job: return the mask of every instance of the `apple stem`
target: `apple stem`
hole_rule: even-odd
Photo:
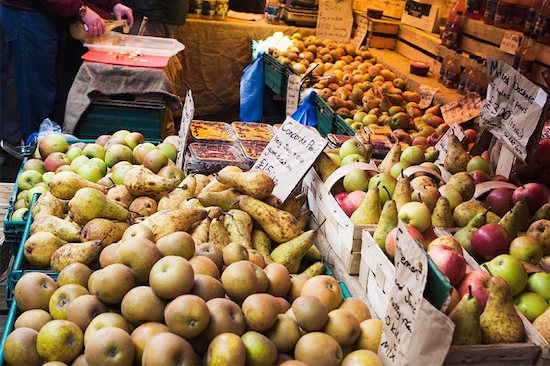
[[[468,286],[469,292],[469,298],[470,300],[473,296],[472,295],[472,286],[470,285]]]
[[[177,187],[177,189],[185,189],[183,190],[188,189],[188,185],[187,184],[183,184],[181,187]]]
[[[112,179],[113,178],[109,177],[110,182],[111,180],[112,186],[108,188],[111,188],[113,187],[117,185],[116,184]]]
[[[388,195],[388,199],[391,199],[392,197],[389,192],[389,191],[386,186],[383,186],[384,189]]]
[[[486,263],[483,263],[482,265],[487,272],[492,276],[493,276],[493,275],[488,267]]]

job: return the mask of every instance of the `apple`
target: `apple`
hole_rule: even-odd
[[[140,144],[136,146],[133,150],[133,156],[135,163],[139,164],[143,164],[143,159],[147,153],[148,153],[153,150],[156,149],[156,146],[148,142],[145,143],[141,144]]]
[[[397,179],[402,175],[402,171],[411,166],[410,165],[410,164],[406,162],[401,161],[397,163],[396,163],[391,167],[390,171],[390,175]]]
[[[405,225],[409,225],[414,227],[421,232],[425,231],[431,224],[431,214],[429,209],[424,203],[418,202],[410,202],[403,205],[399,211],[398,215],[399,219],[403,221]]]
[[[26,204],[26,202],[24,198],[19,200],[18,200],[14,203],[13,208],[13,210],[17,210],[23,208],[28,208]],[[28,191],[26,190],[21,192],[25,192],[25,196]]]
[[[466,172],[471,173],[476,170],[480,170],[485,172],[488,176],[492,175],[492,168],[489,162],[480,156],[473,156],[469,161],[467,165]]]
[[[374,186],[378,187],[381,206],[387,201],[390,200],[393,195],[397,181],[393,176],[387,173],[379,173],[371,178],[368,184],[369,188],[374,187]]]
[[[86,156],[82,155],[77,157],[70,163],[70,166],[74,169],[72,170],[78,171],[79,168],[84,165],[88,164],[90,160],[91,159]]]
[[[348,192],[352,192],[357,190],[364,191],[368,190],[369,182],[369,176],[365,170],[359,169],[353,169],[347,173],[343,179],[343,183],[344,189]]]
[[[548,198],[545,189],[543,185],[539,183],[529,183],[515,189],[512,197],[514,204],[518,201],[525,201],[529,208],[530,213],[532,214],[538,210],[541,206],[548,202]]]
[[[27,203],[27,207],[29,207],[31,202],[34,195],[35,194],[41,194],[47,192],[48,190],[47,188],[40,186],[36,186],[27,191],[27,195],[25,198],[25,202]]]
[[[521,260],[535,265],[539,263],[543,256],[543,248],[541,244],[535,239],[529,236],[524,235],[516,238],[511,242],[509,250],[509,254]]]
[[[63,153],[68,150],[68,143],[66,139],[62,135],[58,134],[48,134],[42,138],[42,139],[39,143],[38,148],[40,152],[41,157],[44,159],[54,152],[58,152]]]
[[[341,164],[341,160],[342,160],[338,154],[333,153],[329,153],[327,154],[334,163],[338,166],[342,165]]]
[[[409,146],[403,151],[401,155],[400,160],[408,163],[411,165],[418,165],[423,162],[424,162],[425,159],[424,152],[421,147],[415,146]]]
[[[531,275],[528,280],[526,290],[537,293],[543,297],[547,302],[550,301],[550,273],[542,272],[538,272]]]
[[[514,190],[507,188],[498,188],[493,190],[487,195],[486,202],[489,207],[490,207],[491,211],[502,217],[512,208],[514,203],[512,197]]]
[[[348,156],[350,155],[357,154],[361,156],[366,162],[366,156],[367,154],[365,146],[359,141],[354,139],[349,139],[342,144],[339,151],[339,156],[343,159]]]
[[[116,144],[108,148],[105,154],[105,163],[110,167],[111,167],[118,162],[122,161],[126,161],[133,162],[133,154],[132,150],[128,147],[120,144]]]
[[[471,244],[475,252],[481,256],[485,260],[491,260],[500,254],[508,253],[511,241],[507,231],[500,225],[496,223],[490,223],[480,227],[479,229],[474,232],[471,238]]]
[[[157,145],[158,149],[162,151],[167,155],[170,160],[175,161],[177,157],[177,145],[176,145],[169,143],[164,142]]]
[[[444,185],[440,187],[439,186],[438,190],[441,196],[447,199],[449,202],[452,211],[453,210],[459,205],[459,204],[463,202],[463,199],[461,194],[454,188],[448,185]]]
[[[155,173],[156,173],[162,168],[168,164],[169,157],[162,151],[157,149],[151,151],[144,156],[143,162],[143,166],[148,169]]]
[[[158,171],[157,175],[174,180],[175,181],[180,182],[185,178],[185,174],[181,169],[174,165],[170,165],[162,168]]]
[[[411,197],[412,201],[423,202],[429,208],[430,212],[434,209],[436,203],[440,196],[440,194],[437,187],[431,186],[424,186],[416,189],[412,192]]]
[[[92,165],[98,167],[102,173],[103,177],[107,172],[107,166],[105,162],[99,158],[91,158],[88,163],[88,165]]]
[[[169,143],[175,146],[178,146],[179,144],[179,136],[177,135],[171,135],[166,137],[165,137],[163,141],[161,142],[165,143]]]
[[[390,124],[389,124],[392,130],[399,129],[406,129],[410,128],[411,124],[410,118],[406,113],[402,112],[397,112],[399,113],[396,113],[391,117]]]
[[[487,289],[489,280],[490,280],[491,276],[488,272],[480,270],[475,270],[466,274],[460,284],[457,288],[460,298],[469,293],[469,289],[471,288],[472,295],[477,299],[479,305],[480,313],[484,311],[489,295],[489,293]]]
[[[94,158],[98,158],[102,160],[105,158],[105,153],[106,153],[105,149],[102,145],[98,144],[92,144],[87,144],[83,150],[81,154],[91,159]]]
[[[43,161],[39,159],[34,158],[26,161],[23,167],[24,172],[25,171],[32,170],[39,172],[41,174],[42,174],[46,172]]]
[[[440,134],[442,135],[451,127],[447,124],[445,123],[436,127],[436,131]]]
[[[59,152],[55,152],[53,153],[52,153],[45,159],[44,164],[46,170],[49,171],[57,171],[57,169],[61,166],[65,165],[69,165],[71,162],[69,158],[63,153]]]
[[[463,256],[455,251],[445,246],[441,245],[432,247],[428,252],[428,254],[440,270],[449,280],[453,286],[458,286],[465,275],[466,269],[466,262]]]
[[[111,137],[114,138],[119,138],[123,139],[132,132],[128,131],[129,130],[119,130],[114,133],[113,133]]]
[[[29,215],[27,213],[29,212],[28,208],[19,208],[12,213],[11,218],[12,221],[26,221],[26,217]]]
[[[398,230],[397,226],[391,230],[388,234],[386,238],[385,245],[385,249],[384,247],[386,253],[390,258],[394,258],[395,254],[396,241]],[[418,241],[425,248],[425,241],[424,237],[421,232],[416,229],[415,227],[411,226],[405,226],[408,232],[414,240]]]
[[[342,166],[353,163],[360,162],[367,162],[365,157],[363,155],[357,154],[349,154],[351,155],[347,155],[342,159],[341,163],[341,167]]]
[[[76,147],[70,147],[68,151],[67,150],[66,155],[71,161],[71,162],[77,157],[82,155],[82,149],[78,147],[74,146]]]
[[[491,180],[490,179],[489,175],[484,171],[480,170],[475,170],[471,172],[470,171],[470,175],[474,180],[476,184],[478,184],[484,182]]]
[[[435,146],[440,139],[441,139],[443,135],[437,131],[433,133],[428,137],[428,141],[431,146]]]
[[[343,193],[347,193],[339,203],[340,206],[344,211],[349,218],[352,214],[359,206],[364,198],[366,194],[364,191],[359,191],[354,191],[350,193],[345,192]]]
[[[540,295],[536,293],[532,292],[525,292],[520,294],[516,297],[514,301],[516,306],[523,314],[528,320],[532,322],[542,314],[545,312],[548,307],[547,301]]]
[[[17,185],[20,190],[28,190],[32,188],[36,184],[42,181],[42,174],[37,171],[33,170],[22,171],[21,173],[17,179]]]
[[[139,132],[131,132],[124,137],[124,140],[128,147],[133,150],[136,146],[144,142],[144,135]]]
[[[490,261],[484,264],[491,275],[503,278],[510,287],[513,295],[514,296],[522,292],[526,285],[528,280],[527,272],[522,262],[516,258],[508,254],[501,254]]]
[[[508,178],[505,177],[501,175],[494,175],[492,178],[493,182],[494,181],[509,182]]]
[[[103,177],[103,174],[101,170],[98,166],[89,164],[84,164],[77,170],[77,174],[83,178],[87,180],[95,183],[96,182]]]
[[[107,143],[112,136],[110,135],[100,135],[95,141],[96,144],[103,146]]]
[[[49,183],[55,174],[55,172],[47,172],[43,174],[42,175],[42,181],[46,183],[46,184],[50,184]]]
[[[124,177],[128,171],[134,168],[134,166],[132,165],[122,165],[112,172],[111,179],[115,184],[120,185],[118,184],[123,185],[124,183]]]
[[[412,145],[415,146],[419,146],[423,151],[427,151],[426,150],[430,144],[427,138],[423,136],[416,136],[412,141]]]
[[[431,146],[427,148],[425,154],[424,153],[425,159],[425,161],[434,163],[438,158],[439,156],[439,150],[437,150]]]
[[[444,246],[449,249],[454,251],[458,254],[462,255],[463,253],[463,249],[459,242],[452,236],[439,236],[441,237],[437,237],[428,244],[427,249],[429,251],[433,248],[437,246]]]

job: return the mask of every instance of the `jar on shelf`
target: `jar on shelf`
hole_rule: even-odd
[[[189,8],[187,17],[192,18],[201,18],[202,14],[202,4],[203,0],[190,0],[189,3]]]
[[[216,0],[203,0],[202,5],[202,18],[204,19],[213,20],[215,19],[216,9]]]
[[[229,0],[217,0],[216,4],[216,8],[215,17],[218,20],[226,20],[229,8]]]

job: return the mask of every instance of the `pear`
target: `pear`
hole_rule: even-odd
[[[476,186],[475,182],[469,173],[462,171],[464,172],[459,172],[453,175],[449,180],[447,184],[458,191],[462,196],[464,201],[470,200],[473,196],[475,192],[475,186]]]
[[[270,195],[270,196],[262,200],[263,202],[276,208],[280,208],[281,207],[283,203],[278,197],[274,195]]]
[[[323,151],[318,157],[314,163],[315,169],[319,174],[324,183],[328,178],[335,170],[340,167]]]
[[[91,182],[81,177],[77,174],[71,171],[62,171],[55,174],[50,181],[48,185],[51,193],[56,197],[60,199],[72,199],[81,188],[93,188],[103,193],[107,193],[107,187]]]
[[[368,190],[364,198],[359,206],[353,213],[350,218],[353,224],[358,225],[373,224],[377,224],[379,220],[381,212],[381,208],[379,194],[379,189],[375,186],[371,186]]]
[[[388,200],[384,205],[381,213],[378,225],[377,225],[373,235],[373,238],[383,251],[385,252],[385,246],[386,238],[388,234],[393,228],[397,227],[398,221],[398,213],[396,203],[392,200]]]
[[[483,342],[487,344],[510,343],[520,343],[524,341],[525,335],[525,331],[523,323],[514,306],[514,302],[510,288],[506,282],[499,276],[493,276],[489,281],[487,290],[489,294],[488,300],[485,308],[480,318],[480,325],[483,336]]]
[[[468,163],[471,158],[469,154],[465,151],[463,146],[455,135],[451,134],[448,138],[447,150],[447,154],[444,163],[444,168],[448,170],[451,174],[455,174],[461,172],[465,172]],[[471,198],[464,198],[469,200]]]
[[[466,226],[471,220],[475,216],[480,213],[483,213],[487,211],[487,209],[481,205],[481,203],[473,201],[467,201],[469,202],[464,202],[458,205],[453,212],[453,217],[456,225],[460,227]],[[493,212],[489,211],[487,213],[486,223],[498,223],[501,218]]]
[[[536,318],[533,323],[533,326],[542,337],[548,342],[550,342],[550,307],[548,307],[545,312]]]
[[[469,254],[473,256],[477,256],[471,244],[471,239],[473,234],[477,229],[486,224],[487,215],[487,211],[476,215],[470,220],[466,226],[458,230],[454,235],[454,237]]]
[[[129,192],[127,188],[123,185],[116,185],[108,190],[107,197],[113,200],[125,208],[128,209],[132,202],[136,197]]]
[[[189,198],[183,201],[179,207],[174,208],[172,209],[183,208],[202,208],[204,209],[205,207],[198,199],[193,197],[194,198]]]
[[[410,178],[402,175],[397,181],[392,198],[395,202],[398,210],[406,203],[411,202],[412,190],[410,182]]]
[[[196,246],[200,245],[200,244],[208,242],[210,225],[211,223],[211,219],[207,217],[198,223],[196,223],[191,231],[191,235]]]
[[[455,225],[453,216],[449,202],[445,197],[440,197],[436,202],[434,209],[431,216],[432,221],[432,225],[438,227],[454,227]]]
[[[177,231],[187,231],[191,228],[193,224],[204,219],[207,215],[207,211],[203,209],[193,209],[185,208],[171,211],[160,211],[146,218],[142,223],[151,229],[155,236],[155,241],[165,236]]]
[[[303,206],[307,198],[307,196],[303,193],[300,194],[296,196],[292,195],[291,194],[279,208],[292,214],[297,218],[300,216],[302,206]]]
[[[211,221],[208,236],[208,241],[216,245],[221,248],[223,248],[232,241],[227,230],[224,225],[222,219],[217,218],[212,220]]]
[[[401,146],[399,143],[395,143],[380,164],[378,168],[381,173],[387,173],[389,174],[391,169],[393,165],[399,162],[401,154]]]
[[[325,274],[326,269],[326,265],[321,261],[319,261],[314,263],[304,270],[301,274],[302,275],[316,276]]]
[[[49,191],[48,191],[41,194],[35,203],[31,210],[33,220],[38,220],[41,215],[52,215],[60,218],[64,216],[64,211],[63,206],[60,200],[56,197]]]
[[[253,224],[252,219],[249,214],[241,210],[233,209],[228,211],[224,218],[223,223],[229,234],[230,241],[233,242],[239,243],[249,248],[252,248],[252,236]]]
[[[306,230],[311,220],[312,212],[311,210],[307,210],[303,212],[297,217],[297,219],[298,223],[302,230]]]
[[[195,190],[193,194],[195,197],[210,183],[211,179],[207,176],[203,174],[195,174],[196,185]]]
[[[205,208],[208,214],[208,218],[212,219],[220,217],[223,213],[223,211],[220,207],[214,206],[210,206]]]
[[[61,272],[62,269],[73,263],[82,263],[90,267],[92,267],[98,260],[102,248],[102,244],[100,240],[94,240],[81,243],[71,243],[64,245],[55,251],[52,256],[50,262],[51,269],[57,272]]]
[[[550,203],[546,203],[538,209],[535,213],[530,222],[531,223],[535,222],[536,221],[544,219],[546,220],[550,220]],[[34,218],[34,213],[33,216]]]
[[[464,295],[449,315],[450,319],[454,322],[455,326],[452,342],[453,345],[465,345],[482,344],[482,334],[480,326],[480,309],[477,299],[472,294],[470,285],[469,293]]]
[[[232,188],[229,186],[221,183],[215,178],[214,177],[199,193],[214,192],[218,192]]]
[[[72,220],[83,225],[95,218],[104,218],[119,221],[126,221],[130,216],[129,211],[124,208],[101,192],[101,191],[94,188],[81,188],[69,202],[69,213]]]
[[[257,229],[253,229],[251,239],[252,243],[252,247],[262,254],[265,260],[271,260],[271,240],[267,234],[261,230]]]
[[[518,214],[518,230],[521,231],[527,231],[530,225],[529,214],[529,210],[528,206],[525,202],[521,201],[522,202],[518,205],[519,201],[515,204],[519,206],[517,208]]]
[[[287,212],[273,207],[255,198],[246,195],[242,195],[237,198],[236,203],[240,209],[246,212],[261,226],[263,230],[271,239],[277,243],[283,243],[295,238],[303,232],[294,216]]]
[[[197,185],[195,175],[188,175],[178,186],[167,195],[161,198],[158,203],[158,210],[174,210],[180,208],[183,203],[186,200],[193,197]]]
[[[80,241],[82,242],[94,240],[100,240],[102,244],[103,248],[111,244],[119,241],[130,224],[119,222],[115,222],[108,219],[100,218],[95,218],[88,222],[82,229],[80,236]]]
[[[28,263],[35,266],[45,267],[49,265],[51,257],[56,250],[66,244],[68,243],[49,232],[38,232],[33,234],[25,241],[24,248],[24,256]]]
[[[241,194],[236,188],[231,188],[226,190],[218,192],[204,192],[200,193],[197,197],[200,202],[206,207],[211,206],[217,206],[221,208],[225,212],[229,211],[237,198]]]
[[[529,217],[528,207],[525,203],[521,201],[517,201],[512,208],[512,209],[505,214],[498,223],[505,228],[511,238],[516,238],[519,229],[520,221],[525,221],[521,218],[525,218],[525,216]]]
[[[49,232],[53,234],[63,240],[70,242],[74,242],[79,241],[80,237],[81,228],[77,223],[69,222],[56,216],[43,214],[33,221],[30,230],[31,235],[38,232]]]
[[[138,166],[129,170],[124,177],[124,184],[133,195],[138,196],[148,196],[159,200],[168,193],[173,191],[177,186],[177,181],[159,176],[154,173],[150,170],[142,166]]]
[[[228,185],[237,189],[243,193],[258,199],[266,198],[270,196],[274,187],[274,181],[268,174],[263,171],[233,172],[226,171],[224,172],[219,172],[216,178],[219,182]]]
[[[289,241],[281,244],[274,249],[271,253],[271,257],[274,262],[284,265],[288,269],[289,273],[297,273],[302,259],[313,244],[313,242],[315,235],[315,231],[310,230]]]
[[[322,260],[322,256],[321,253],[315,244],[310,247],[310,248],[303,258],[303,262],[306,263],[311,263],[315,262],[320,261]]]

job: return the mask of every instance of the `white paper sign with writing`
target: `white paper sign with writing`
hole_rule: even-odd
[[[447,150],[448,140],[450,135],[455,135],[461,143],[466,137],[463,130],[459,124],[455,124],[450,127],[435,145],[435,149],[439,151],[438,158],[435,163],[443,165],[447,154]]]
[[[279,198],[283,203],[310,168],[329,142],[321,136],[307,127],[302,125],[290,117],[287,117],[275,136],[266,147],[254,165],[252,169],[263,170],[273,178],[275,186],[272,194]]]
[[[451,102],[442,106],[441,109],[442,116],[445,122],[450,125],[463,123],[479,116],[480,114],[480,106],[481,100],[480,95],[474,92],[463,97],[456,101]]]
[[[369,24],[367,17],[360,15],[356,15],[357,28],[355,29],[355,33],[353,38],[351,42],[357,49],[362,45],[364,40],[367,35]]]
[[[421,85],[418,91],[421,97],[421,99],[417,106],[421,109],[424,109],[430,106],[435,96],[435,95],[439,89],[437,88],[431,88],[425,85]]]
[[[353,24],[352,0],[319,0],[316,30],[316,36],[320,39],[324,39],[328,38],[338,42],[349,43]]]
[[[516,55],[515,54],[520,44],[521,38],[521,36],[513,32],[512,32],[506,31],[508,32],[505,32],[499,48],[502,51],[512,55]]]
[[[187,145],[187,141],[190,127],[194,114],[194,101],[192,97],[192,93],[190,89],[186,95],[181,117],[179,133],[179,141],[177,149],[177,154],[176,165],[183,169],[184,157],[185,149]]]
[[[523,160],[528,156],[526,148],[530,138],[536,128],[548,96],[542,89],[530,81],[506,63],[489,56],[487,70],[489,84],[486,98],[481,105],[480,126],[488,130],[503,142],[514,155]]]
[[[286,116],[291,115],[295,112],[298,107],[299,103],[300,93],[301,87],[303,80],[301,76],[295,74],[291,74],[288,78],[287,84],[286,103]]]

